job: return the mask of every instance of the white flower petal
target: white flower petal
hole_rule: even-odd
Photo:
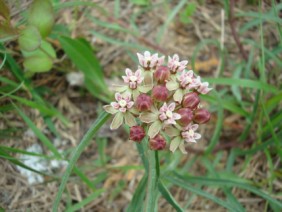
[[[170,152],[171,150],[174,154],[175,150],[179,147],[181,141],[181,137],[179,136],[176,137],[171,141],[170,146]]]
[[[119,92],[123,92],[129,87],[126,85],[113,85],[113,90]]]
[[[179,89],[174,93],[173,98],[176,102],[181,103],[183,98],[183,90],[181,89]]]
[[[124,118],[122,113],[120,112],[115,115],[110,127],[110,129],[111,129],[113,130],[118,128],[122,125],[123,121]]]
[[[131,127],[137,125],[135,118],[131,113],[127,112],[124,114],[125,122],[129,127]]]
[[[174,137],[180,135],[180,131],[174,127],[170,125],[165,128],[165,133],[170,137]]]
[[[179,146],[180,151],[184,154],[187,154],[187,152],[185,148],[184,142],[181,142]]]
[[[103,106],[104,110],[109,113],[112,114],[114,114],[118,112],[119,111],[115,109],[110,105],[107,105]]]
[[[149,127],[148,134],[150,138],[154,138],[160,131],[162,127],[162,125],[160,121],[157,121],[155,122]]]
[[[170,91],[171,91],[175,90],[179,88],[179,84],[176,82],[172,80],[170,82],[169,80],[166,84],[166,88]]]
[[[148,123],[155,122],[157,119],[158,121],[158,115],[154,113],[148,112],[144,112],[140,114],[140,117],[139,117],[142,122]]]

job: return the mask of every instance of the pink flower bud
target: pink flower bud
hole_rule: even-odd
[[[167,100],[169,96],[169,92],[167,88],[165,87],[167,86],[161,85],[157,85],[159,86],[155,86],[152,91],[152,98],[156,100],[156,101],[165,102]]]
[[[151,150],[163,150],[166,146],[166,142],[164,138],[159,134],[153,138],[152,137],[149,141],[149,146]]]
[[[182,105],[183,103],[183,107],[187,108],[194,109],[197,107],[200,102],[200,99],[197,93],[195,92],[191,92],[189,93],[188,93],[184,95]]]
[[[178,120],[178,123],[182,126],[186,126],[191,123],[191,122],[193,119],[193,113],[191,109],[187,108],[182,108],[178,110],[177,113],[181,115],[181,119]]]
[[[160,83],[164,83],[165,81],[169,79],[170,73],[170,71],[168,67],[166,66],[161,66],[157,67],[157,68],[154,74],[155,79]]]
[[[140,143],[141,141],[145,136],[145,130],[140,126],[134,126],[130,128],[130,134],[129,136],[130,140],[136,141],[136,142]]]
[[[152,104],[152,100],[151,97],[145,94],[141,94],[137,97],[136,102],[136,108],[140,111],[146,111],[150,109]]]
[[[199,124],[203,124],[206,123],[210,120],[211,114],[205,109],[199,109],[195,110],[194,114],[193,121]]]

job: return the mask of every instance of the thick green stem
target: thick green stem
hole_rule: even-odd
[[[147,152],[147,156],[149,164],[148,175],[148,180],[146,197],[145,206],[145,211],[148,212],[153,212],[157,203],[156,204],[157,190],[157,185],[159,174],[159,166],[158,153],[157,151],[149,150]]]

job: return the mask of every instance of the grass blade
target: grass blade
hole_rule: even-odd
[[[159,180],[158,187],[159,190],[162,195],[167,201],[168,203],[172,205],[177,212],[182,212],[184,211],[178,204],[174,198],[169,191],[162,182],[163,181]]]
[[[132,199],[127,209],[125,210],[128,212],[137,212],[142,211],[142,208],[145,195],[147,180],[148,179],[147,175],[144,175],[140,182],[139,182],[138,186],[135,191]]]
[[[77,148],[73,152],[67,168],[62,178],[62,180],[57,194],[53,206],[53,212],[57,212],[58,211],[58,207],[60,203],[61,198],[69,177],[70,177],[72,171],[74,166],[79,157],[85,148],[91,141],[93,137],[107,120],[110,116],[111,115],[103,111],[87,132],[82,139]]]
[[[105,191],[104,189],[100,189],[96,191],[86,198],[84,199],[80,202],[72,206],[65,211],[67,212],[72,212],[77,211],[94,200]]]
[[[177,174],[173,175],[183,183],[194,183],[202,185],[206,185],[224,187],[237,187],[242,189],[247,190],[263,198],[268,201],[272,204],[278,207],[282,208],[282,203],[272,197],[263,191],[262,191],[255,187],[247,183],[243,182],[242,183],[243,179],[237,180],[222,179],[216,178],[199,177],[181,176]]]

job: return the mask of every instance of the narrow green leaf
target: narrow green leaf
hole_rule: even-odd
[[[255,187],[249,184],[242,182],[247,180],[239,180],[234,181],[234,180],[214,178],[200,177],[181,176],[175,173],[173,178],[179,179],[178,180],[184,184],[189,183],[194,183],[202,185],[212,186],[216,186],[223,187],[221,186],[232,187],[237,187],[242,189],[247,190],[263,198],[273,204],[281,208],[282,208],[282,203],[279,201],[273,198],[268,194],[266,192],[262,191]],[[170,178],[172,177],[167,177]]]
[[[148,176],[146,175],[145,174],[139,183],[135,191],[131,201],[127,209],[125,210],[128,212],[137,212],[142,211],[146,189],[147,179],[148,181]]]
[[[80,202],[72,206],[65,211],[67,212],[72,212],[77,211],[82,208],[86,205],[93,201],[102,194],[105,190],[104,189],[100,189],[96,191],[91,194],[91,195],[84,199]]]
[[[244,87],[248,88],[252,88],[262,90],[269,92],[276,93],[279,91],[278,88],[275,87],[271,85],[257,81],[245,79],[241,79],[223,78],[204,78],[204,80],[210,83],[214,84],[227,85]]]
[[[15,108],[19,114],[22,118],[35,134],[42,142],[56,157],[61,158],[61,156],[57,149],[49,140],[35,125],[24,113],[24,112],[19,109],[15,104],[13,104]]]
[[[111,115],[103,111],[87,132],[82,139],[78,146],[73,152],[71,157],[67,168],[62,178],[62,180],[57,194],[53,206],[53,212],[57,212],[63,192],[67,183],[68,179],[70,176],[77,160],[85,148],[91,141],[93,137],[103,125],[109,118],[110,116]]]
[[[161,180],[159,180],[158,187],[159,190],[162,195],[168,202],[168,203],[172,205],[177,212],[183,212],[184,210],[182,209],[174,198],[169,191],[165,186]]]
[[[181,180],[175,177],[167,176],[166,175],[165,179],[172,183],[189,191],[193,193],[211,200],[216,203],[231,211],[233,211],[233,206],[230,204],[212,195],[211,194],[200,189],[189,185],[187,181]]]

